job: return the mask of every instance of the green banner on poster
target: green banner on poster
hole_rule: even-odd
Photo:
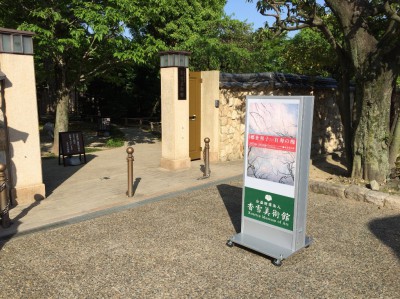
[[[256,189],[245,187],[244,198],[244,216],[266,223],[283,228],[288,230],[293,231],[294,200],[294,198],[292,198]]]

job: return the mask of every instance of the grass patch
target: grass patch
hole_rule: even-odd
[[[114,148],[123,146],[125,141],[123,138],[117,137],[110,137],[106,142],[105,146],[107,147]]]
[[[105,145],[107,147],[114,148],[123,146],[125,141],[125,135],[117,126],[113,125],[111,125],[110,130],[110,136]]]
[[[89,147],[85,147],[85,153],[91,153],[101,151],[103,150],[101,148]]]

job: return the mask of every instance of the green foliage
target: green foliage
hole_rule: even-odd
[[[144,11],[131,9],[138,1],[115,0],[103,1],[62,0],[56,1],[18,1],[4,0],[9,11],[8,15],[1,4],[0,19],[5,27],[16,28],[35,32],[34,41],[36,78],[38,86],[43,86],[51,100],[55,102],[60,101],[63,95],[74,89],[83,90],[86,84],[95,77],[111,71],[120,65],[117,53],[125,51],[126,43],[124,21],[129,13],[129,18],[133,18]],[[136,60],[132,55],[131,59]]]
[[[147,11],[143,16],[143,21],[140,25],[135,18],[128,20],[127,24],[130,30],[132,36],[131,51],[140,53],[143,58],[143,62],[156,56],[160,50],[168,50],[173,49],[186,50],[190,50],[198,37],[206,33],[209,27],[210,23],[218,19],[222,16],[225,0],[193,0],[189,1],[185,0],[150,0],[142,3],[142,8]]]
[[[79,84],[102,72],[109,69],[112,64],[116,62],[114,55],[118,49],[124,28],[122,27],[118,17],[119,8],[118,1],[108,1],[106,5],[101,5],[91,1],[57,1],[57,5],[47,4],[43,6],[37,6],[32,9],[27,20],[18,27],[22,29],[35,31],[37,43],[35,51],[42,60],[49,60],[56,68],[56,78],[60,76],[59,72],[64,72],[68,80],[64,83],[69,87]]]
[[[285,34],[277,37],[273,37],[271,33],[268,29],[264,29],[260,28],[253,35],[252,55],[251,59],[252,63],[250,64],[253,70],[249,72],[290,72],[290,67],[287,63],[286,58],[284,54],[287,50],[288,45],[290,41]]]
[[[79,0],[39,1],[29,0],[23,1],[3,0],[5,5],[0,5],[0,18],[2,26],[35,32],[34,42],[37,82],[54,102],[59,101],[62,94],[68,94],[71,90],[84,91],[94,78],[124,89],[127,96],[136,97],[135,102],[145,103],[145,108],[140,104],[136,105],[137,110],[150,111],[153,102],[157,100],[156,92],[159,91],[158,82],[158,51],[168,49],[193,50],[198,38],[206,34],[210,25],[222,16],[225,0],[190,1],[186,0],[129,0],[85,1]],[[128,108],[125,102],[117,109],[118,105],[104,105],[104,109],[122,110]],[[111,102],[113,97],[103,97],[105,102]]]
[[[197,70],[219,70],[223,72],[241,73],[274,71],[282,71],[284,59],[280,56],[287,41],[285,36],[274,39],[271,38],[268,30],[260,29],[254,32],[252,25],[224,16],[223,18],[212,23],[209,28],[206,34],[198,38],[193,47],[191,61],[191,68]]]
[[[337,72],[337,65],[338,65],[336,53],[332,49],[330,45],[322,35],[317,31],[310,28],[306,28],[294,36],[287,44],[286,50],[282,52],[288,72],[291,73],[301,74],[314,76],[317,75],[328,77]]]
[[[271,71],[326,75],[335,72],[336,60],[331,56],[332,50],[320,35],[313,31],[302,32],[291,41],[284,34],[274,39],[273,30],[265,29],[254,30],[251,25],[225,16],[223,10],[226,0],[115,0],[101,1],[63,0],[55,1],[33,0],[1,0],[5,4],[0,6],[0,26],[34,31],[36,35],[34,41],[37,83],[48,91],[48,95],[56,101],[61,95],[75,89],[94,101],[100,108],[102,115],[115,117],[147,115],[153,110],[154,104],[160,98],[158,51],[173,49],[192,51],[190,66],[192,70],[219,70],[223,72],[262,72]],[[294,7],[300,7],[304,13],[309,11],[306,6],[316,1],[291,1],[291,13],[295,14]],[[329,10],[317,4],[316,9],[329,19]],[[257,1],[260,9],[267,7],[269,1]]]
[[[207,33],[199,37],[192,46],[191,68],[197,70],[219,70],[227,72],[241,72],[243,66],[247,66],[251,59],[251,52],[247,50],[251,47],[252,39],[252,26],[240,21],[230,19],[228,16],[210,23]]]

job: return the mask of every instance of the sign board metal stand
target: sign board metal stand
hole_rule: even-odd
[[[303,248],[308,247],[313,240],[306,236],[306,221],[308,186],[309,163],[311,143],[314,96],[247,96],[246,103],[246,128],[242,209],[241,232],[233,236],[227,241],[227,245],[232,247],[235,243],[274,258],[273,263],[277,266],[281,265],[282,261]]]

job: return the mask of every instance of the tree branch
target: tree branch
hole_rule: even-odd
[[[97,73],[105,73],[103,72],[107,71],[107,67],[113,64],[113,61],[108,61],[98,65],[97,67],[92,69],[91,71],[84,74],[81,74],[79,77],[79,81],[81,82],[85,81],[86,78],[91,76]],[[104,70],[100,71],[100,70],[105,67],[106,67]]]
[[[398,23],[400,23],[400,16],[391,6],[389,2],[390,1],[385,1],[384,5],[383,6],[385,12],[388,17],[393,20],[397,22]]]

